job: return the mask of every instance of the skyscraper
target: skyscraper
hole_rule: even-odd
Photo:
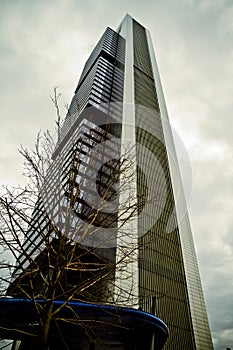
[[[116,31],[107,28],[86,62],[65,120],[60,132],[57,146],[53,154],[53,161],[34,212],[25,242],[25,249],[36,256],[42,249],[40,240],[36,241],[35,221],[38,222],[38,213],[45,212],[44,219],[41,215],[39,225],[46,227],[46,216],[63,229],[66,219],[67,207],[71,207],[74,214],[64,232],[68,237],[78,241],[84,246],[93,247],[98,256],[117,262],[117,267],[112,276],[114,283],[105,296],[106,283],[100,293],[96,293],[94,301],[110,302],[112,298],[119,305],[137,308],[156,315],[167,323],[170,333],[165,349],[209,349],[213,348],[188,215],[185,206],[185,198],[180,183],[180,174],[177,168],[177,158],[152,43],[149,31],[127,14]],[[127,221],[123,232],[119,218],[119,211],[125,203],[129,207],[136,200],[138,205],[136,214],[132,220]],[[113,179],[113,173],[119,170],[119,159],[127,159],[126,176],[120,172]],[[97,170],[94,187],[90,181],[92,169]],[[19,257],[19,265],[26,264],[25,254]],[[85,235],[85,224],[94,229]],[[75,200],[71,206],[69,202],[71,192]],[[129,255],[127,261],[121,257]],[[179,189],[179,197],[176,190],[177,185]]]

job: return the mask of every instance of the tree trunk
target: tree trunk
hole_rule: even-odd
[[[53,305],[52,301],[48,301],[50,302],[46,302],[46,304],[44,308],[43,309],[41,317],[41,332],[39,341],[40,343],[40,350],[48,350],[49,348],[48,339],[51,322],[52,316],[52,311]]]

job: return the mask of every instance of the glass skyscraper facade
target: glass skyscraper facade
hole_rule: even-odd
[[[70,198],[70,191],[75,199],[71,206],[75,216],[75,223],[70,222],[66,234],[73,239],[79,239],[81,244],[88,246],[94,245],[99,255],[112,261],[120,261],[125,247],[129,248],[132,241],[136,246],[127,264],[112,275],[113,285],[105,296],[104,292],[96,293],[94,301],[109,302],[110,299],[115,299],[116,304],[140,309],[158,316],[169,326],[169,338],[164,348],[171,350],[197,349],[204,350],[213,348],[188,214],[185,208],[185,198],[183,192],[178,199],[174,189],[180,181],[179,171],[174,172],[174,163],[177,164],[176,154],[152,43],[149,31],[127,14],[116,31],[107,28],[88,59],[83,70],[61,130],[56,148],[53,154],[53,161],[32,218],[25,240],[25,248],[29,254],[38,255],[43,249],[40,238],[37,238],[37,224],[49,231],[51,219],[58,224],[65,221]],[[97,192],[102,199],[107,185],[109,198],[105,198],[108,203],[117,197],[114,202],[116,207],[120,207],[127,197],[127,193],[116,195],[121,181],[121,173],[116,181],[111,182],[112,171],[117,169],[119,157],[124,157],[125,147],[123,141],[128,140],[133,147],[130,152],[131,162],[129,190],[139,203],[137,215],[127,225],[128,235],[121,236],[117,211],[96,210],[98,200],[88,181],[89,172],[94,157],[100,166],[96,180]],[[83,222],[92,223],[97,232],[84,239],[79,237]],[[19,266],[25,264],[25,254],[19,257]],[[100,144],[104,145],[95,154],[94,150]],[[79,224],[80,232],[71,229]]]

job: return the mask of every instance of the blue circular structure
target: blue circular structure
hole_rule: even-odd
[[[168,337],[168,329],[164,322],[157,317],[153,315],[140,310],[129,308],[95,304],[72,301],[61,309],[51,323],[49,334],[49,349],[65,349],[88,350],[112,349],[121,350],[153,350],[162,349],[165,342]],[[17,340],[22,340],[19,349],[29,350],[39,349],[37,345],[40,331],[38,315],[33,301],[26,299],[0,298],[0,334],[1,338]],[[64,304],[65,300],[57,300],[53,302],[53,310],[57,310]],[[41,306],[45,305],[46,300],[36,300],[36,304]]]

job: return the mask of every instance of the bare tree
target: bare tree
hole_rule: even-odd
[[[122,283],[117,286],[115,277],[116,273],[123,279],[128,279],[128,275],[120,272],[126,270],[126,266],[135,260],[135,252],[138,248],[136,240],[130,245],[127,239],[129,224],[135,217],[145,201],[145,196],[139,197],[132,193],[128,201],[119,202],[119,195],[125,194],[134,174],[132,167],[131,148],[123,156],[115,149],[115,156],[106,162],[98,158],[104,155],[95,146],[108,139],[111,132],[108,128],[99,132],[88,122],[89,129],[83,126],[86,133],[84,138],[83,129],[69,138],[70,145],[62,148],[61,119],[58,101],[60,95],[55,87],[52,99],[57,112],[57,123],[58,143],[56,147],[50,132],[39,133],[32,152],[22,146],[19,151],[24,161],[24,175],[28,178],[27,186],[10,189],[6,187],[0,198],[0,232],[1,258],[0,267],[2,271],[1,280],[1,294],[29,300],[33,303],[35,319],[28,328],[13,322],[12,327],[21,339],[32,339],[39,349],[48,349],[51,330],[56,329],[64,348],[67,348],[65,337],[62,333],[60,325],[68,322],[80,325],[89,336],[93,338],[94,327],[90,328],[88,320],[81,319],[69,302],[73,301],[118,304],[117,296],[121,295],[125,304],[130,297],[132,305],[134,298],[134,286]],[[118,246],[121,252],[116,259],[116,243],[120,232],[124,243]],[[91,205],[84,200],[83,189],[87,189]],[[69,307],[72,316],[66,317],[62,312]],[[99,196],[91,195],[94,182]],[[50,156],[59,148],[56,158]],[[106,203],[112,209],[106,212]],[[103,165],[96,169],[95,163]],[[84,162],[90,150],[88,161]],[[54,302],[58,300],[61,301],[59,305]]]

